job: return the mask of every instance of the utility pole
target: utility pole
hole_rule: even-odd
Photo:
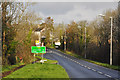
[[[64,51],[66,51],[66,30],[65,28],[65,32],[64,41]]]
[[[111,17],[110,16],[111,22],[111,38],[110,51],[110,65],[112,65],[112,27],[113,23],[112,25],[113,18]]]

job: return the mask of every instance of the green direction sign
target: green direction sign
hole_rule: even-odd
[[[39,46],[32,46],[31,49],[31,53],[46,53],[46,47],[42,46],[43,47]]]

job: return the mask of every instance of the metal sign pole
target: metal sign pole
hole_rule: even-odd
[[[34,64],[35,62],[35,52],[34,54]]]
[[[42,65],[43,63],[43,52],[42,54]]]
[[[42,65],[43,63],[43,52],[42,54]],[[42,46],[43,48],[43,44],[42,42]]]

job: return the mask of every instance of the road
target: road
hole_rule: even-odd
[[[117,78],[120,78],[120,72],[119,72],[115,70],[110,69],[100,66],[97,65],[83,60],[79,59],[76,58],[65,54],[57,50],[53,49],[49,49],[45,55],[44,56],[45,58],[53,60],[57,60],[62,67],[63,65],[63,67],[66,71],[68,74],[70,78],[90,78],[88,79],[92,78],[90,79],[95,78],[102,78],[110,80],[112,78],[114,78],[114,80],[120,80]]]

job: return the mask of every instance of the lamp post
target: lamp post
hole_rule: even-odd
[[[114,18],[110,17],[111,21],[111,39],[110,52],[110,65],[112,65],[112,28],[113,24],[112,23],[113,19]]]
[[[111,33],[110,46],[110,65],[112,65],[112,30],[113,22],[112,24],[113,20],[113,19],[114,18],[110,17],[111,23]],[[106,16],[102,14],[98,14],[100,15],[99,16],[104,17]]]

